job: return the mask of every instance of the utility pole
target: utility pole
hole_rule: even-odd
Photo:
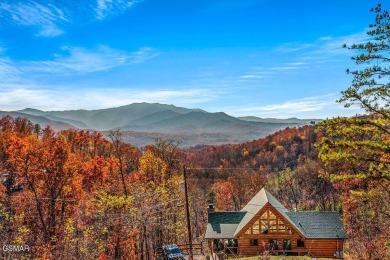
[[[186,168],[187,167],[183,166],[184,178],[185,193],[186,205],[187,227],[188,231],[189,247],[189,259],[191,260],[193,259],[192,248],[192,238],[191,229],[190,218],[189,209],[188,194],[187,185],[186,172]]]

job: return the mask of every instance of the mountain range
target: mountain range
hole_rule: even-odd
[[[212,113],[199,109],[191,109],[156,103],[136,103],[113,108],[94,110],[45,111],[29,108],[17,111],[0,111],[0,116],[8,114],[14,117],[27,117],[35,124],[39,124],[43,127],[48,125],[57,131],[70,128],[99,131],[106,135],[112,130],[118,129],[122,131],[125,141],[138,146],[142,146],[153,143],[156,137],[176,140],[180,141],[183,147],[205,144],[239,143],[260,138],[287,127],[299,126],[321,121],[317,119],[300,119],[294,118],[284,119],[249,117],[243,117],[237,118],[222,112]]]

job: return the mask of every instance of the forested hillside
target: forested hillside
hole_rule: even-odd
[[[187,237],[184,196],[179,189],[179,184],[183,179],[183,166],[187,167],[190,204],[191,225],[194,242],[201,242],[205,231],[207,220],[206,206],[213,202],[219,211],[239,210],[264,186],[291,210],[336,210],[342,212],[351,241],[362,241],[368,232],[355,228],[363,222],[377,232],[378,236],[366,241],[366,246],[372,247],[371,254],[382,255],[386,250],[385,240],[386,234],[385,219],[372,218],[370,211],[355,218],[351,210],[359,210],[359,204],[345,204],[344,191],[352,185],[371,191],[370,186],[361,187],[355,182],[336,185],[327,173],[330,168],[322,163],[318,158],[317,142],[322,138],[315,126],[284,129],[265,138],[242,144],[198,147],[182,151],[174,141],[159,139],[143,151],[122,141],[121,132],[111,132],[109,140],[103,138],[99,133],[70,130],[55,133],[49,128],[41,130],[26,119],[6,116],[0,120],[0,153],[2,182],[0,200],[1,220],[0,231],[1,240],[9,244],[29,244],[32,251],[15,253],[15,257],[25,256],[47,258],[58,258],[66,256],[92,258],[146,259],[154,256],[162,245],[171,243],[184,244]],[[373,189],[371,195],[378,199],[374,204],[381,209],[387,204],[386,198]],[[360,255],[352,246],[346,255]]]
[[[1,251],[1,257],[56,259],[68,258],[83,259],[107,259],[134,259],[154,256],[158,247],[165,243],[182,241],[185,235],[183,231],[183,196],[179,191],[179,183],[181,179],[181,170],[179,162],[179,151],[168,143],[161,141],[155,146],[150,146],[143,152],[128,144],[122,142],[120,132],[111,132],[110,141],[103,138],[99,133],[70,130],[55,133],[49,127],[43,130],[35,129],[27,119],[6,117],[0,119],[0,170],[2,183],[0,187],[0,240],[6,245],[29,245],[29,252],[11,252]]]
[[[179,183],[182,179],[184,164],[188,168],[190,196],[191,221],[195,241],[201,241],[207,221],[205,208],[209,202],[215,203],[219,210],[239,210],[260,188],[273,182],[271,190],[282,197],[294,192],[294,205],[303,209],[332,208],[328,202],[318,206],[313,194],[304,194],[294,183],[301,178],[308,186],[319,181],[315,172],[309,167],[317,167],[314,127],[288,128],[265,138],[243,144],[204,147],[181,151],[173,141],[157,140],[155,145],[149,145],[142,152],[134,146],[124,143],[120,131],[111,132],[109,140],[103,138],[100,133],[68,130],[57,133],[48,128],[42,130],[27,119],[4,116],[0,121],[0,147],[2,183],[1,188],[1,240],[9,244],[28,244],[33,249],[28,253],[33,257],[57,257],[67,256],[97,258],[103,255],[126,259],[153,256],[164,243],[185,243],[186,232],[183,194],[179,190]],[[286,177],[291,180],[290,187],[283,184]],[[284,203],[291,208],[291,201],[285,198]],[[294,169],[300,169],[300,174],[292,175]]]

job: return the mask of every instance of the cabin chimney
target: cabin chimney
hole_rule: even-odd
[[[212,213],[215,212],[215,209],[213,204],[209,204],[208,207],[208,213]]]

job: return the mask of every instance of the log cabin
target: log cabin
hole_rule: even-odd
[[[209,205],[208,216],[208,221],[205,238],[208,242],[210,254],[222,251],[227,254],[231,254],[235,256],[251,256],[275,254],[292,255],[307,255],[314,257],[343,258],[343,250],[344,242],[347,237],[339,213],[330,211],[324,212],[290,212],[273,196],[267,191],[263,187],[241,211],[235,212],[215,212],[213,205]]]

